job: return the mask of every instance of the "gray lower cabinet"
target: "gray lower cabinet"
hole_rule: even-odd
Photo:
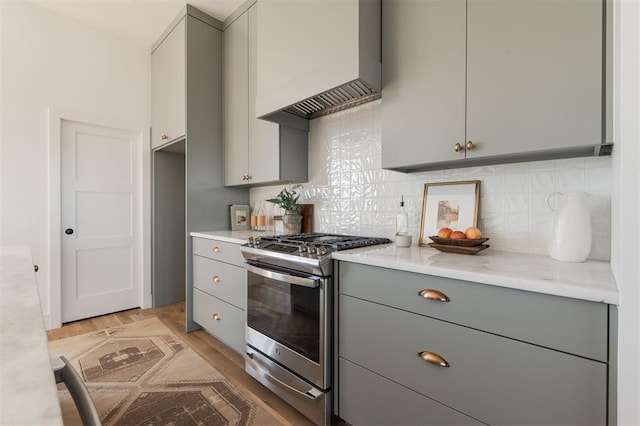
[[[204,328],[209,333],[220,340],[239,353],[243,353],[245,346],[245,333],[247,289],[246,284],[246,272],[243,266],[239,245],[227,242],[193,237],[193,275],[194,279],[193,302],[193,313],[194,321]]]
[[[356,364],[344,358],[339,359],[339,368],[341,379],[340,393],[344,402],[340,411],[341,416],[354,425],[382,426],[397,425],[450,425],[454,426],[469,425],[478,425],[482,423],[410,389]]]
[[[607,357],[609,309],[608,305],[442,278],[344,262],[339,262],[337,350],[338,357],[337,414],[350,424],[415,424],[472,424],[476,421],[489,424],[604,425],[608,423],[608,387],[609,361]],[[574,343],[560,349],[553,348],[563,338]],[[600,359],[600,348],[590,352],[590,344],[605,347],[604,359]],[[529,296],[543,296],[550,299],[536,299]],[[588,326],[596,324],[593,334]],[[422,409],[411,408],[417,403]]]

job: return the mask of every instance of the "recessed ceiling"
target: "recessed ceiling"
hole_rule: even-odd
[[[150,47],[162,33],[167,26],[186,4],[185,0],[28,0],[33,3],[54,11],[143,44]],[[243,0],[189,0],[189,4],[217,19],[223,21],[245,1]]]

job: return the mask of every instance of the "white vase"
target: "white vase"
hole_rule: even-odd
[[[547,199],[548,205],[555,215],[548,244],[549,255],[555,260],[569,262],[582,262],[586,260],[591,250],[592,238],[590,211],[587,199],[591,194],[583,192],[566,193],[554,192],[549,195]],[[555,196],[560,197],[559,208],[554,208],[551,203],[551,199]]]

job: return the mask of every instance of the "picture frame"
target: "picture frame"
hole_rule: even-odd
[[[435,236],[441,228],[446,227],[464,232],[469,227],[476,227],[477,223],[480,192],[480,180],[475,180],[465,181],[434,183],[428,183],[424,185],[419,238],[419,246],[426,246],[430,243],[429,236]]]
[[[232,231],[245,230],[250,230],[250,207],[247,205],[230,205],[230,222]]]

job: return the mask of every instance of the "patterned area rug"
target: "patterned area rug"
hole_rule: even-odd
[[[260,401],[234,389],[219,371],[212,367],[194,351],[181,341],[156,317],[122,326],[49,342],[51,357],[64,355],[82,377],[86,384],[104,425],[279,425],[283,424],[264,409]],[[61,383],[58,388],[65,425],[81,423],[72,399],[65,386]]]

